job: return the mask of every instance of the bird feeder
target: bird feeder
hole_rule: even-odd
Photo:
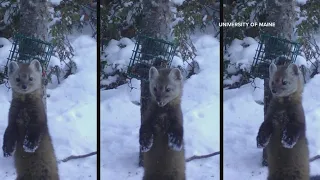
[[[135,46],[131,57],[127,72],[130,77],[135,78],[141,80],[148,81],[148,74],[150,67],[154,66],[157,68],[167,68],[171,66],[172,60],[175,53],[176,47],[174,43],[160,39],[153,38],[148,36],[138,35],[136,43],[135,41]]]
[[[260,41],[256,50],[255,56],[251,68],[251,74],[253,77],[257,77],[263,79],[264,79],[269,76],[269,65],[272,63],[278,64],[277,60],[283,60],[283,58],[278,58],[282,56],[288,57],[286,58],[289,59],[289,62],[281,62],[281,64],[286,63],[294,63],[296,60],[297,56],[299,52],[300,46],[297,42],[293,42],[286,39],[274,36],[270,36],[270,35],[265,34],[261,36]]]
[[[29,64],[32,60],[36,59],[37,60],[41,63],[43,71],[44,74],[47,68],[54,49],[53,45],[52,44],[32,37],[27,37],[23,35],[19,34],[14,35],[14,40],[12,46],[5,69],[5,76],[7,73],[7,67],[10,61],[15,61],[18,63],[24,63]]]

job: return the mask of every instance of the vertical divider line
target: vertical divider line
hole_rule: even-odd
[[[223,28],[224,27],[220,26],[220,179],[223,179],[223,154],[224,156],[223,149],[224,149],[223,146],[223,72],[224,68],[223,59],[224,52],[223,40]],[[220,1],[220,22],[221,24],[224,20],[223,11],[223,1]]]
[[[96,4],[97,10],[97,23],[96,21],[97,27],[97,36],[96,34],[97,40],[97,179],[100,179],[100,126],[101,128],[100,121],[101,121],[100,116],[100,72],[101,66],[100,68],[101,63],[100,52],[101,43],[100,30],[100,3],[101,5],[100,0],[97,0],[97,6]]]

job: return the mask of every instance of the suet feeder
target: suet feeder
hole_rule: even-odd
[[[14,37],[12,46],[5,69],[5,76],[7,73],[7,68],[9,61],[15,61],[18,63],[29,63],[33,60],[36,59],[41,63],[43,70],[43,72],[45,72],[47,68],[50,61],[50,59],[52,55],[54,47],[49,43],[32,37],[28,37],[20,34],[16,34]]]
[[[172,60],[176,50],[176,46],[174,43],[160,39],[153,38],[147,36],[139,35],[137,38],[127,71],[129,76],[136,79],[148,81],[148,74],[150,67],[154,66],[157,68],[167,68],[171,66]]]
[[[280,64],[285,63],[294,63],[296,60],[297,56],[299,52],[300,46],[297,42],[293,42],[286,39],[274,36],[272,36],[264,34],[260,37],[260,41],[256,50],[255,56],[251,68],[251,74],[253,77],[257,77],[263,79],[269,76],[269,65],[272,63],[278,63],[277,60],[282,60],[285,58],[278,58],[283,56],[290,60],[288,61],[290,62],[283,62]]]

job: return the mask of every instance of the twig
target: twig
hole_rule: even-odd
[[[212,154],[198,156],[196,155],[190,157],[186,159],[186,162],[189,162],[193,160],[207,158],[220,154],[219,150],[218,152],[210,153]]]
[[[214,37],[217,38],[220,33],[220,31],[218,31],[215,35]]]
[[[97,154],[97,151],[96,151],[83,155],[72,155],[64,159],[59,161],[60,162],[66,162],[73,159],[77,159],[84,158]]]
[[[310,159],[309,161],[311,162],[315,160],[320,159],[320,155],[317,155],[311,158]]]

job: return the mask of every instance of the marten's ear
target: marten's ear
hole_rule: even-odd
[[[39,71],[37,72],[42,72],[42,68],[40,62],[38,60],[35,60],[31,61],[30,65],[28,66],[34,70]]]
[[[293,64],[291,64],[288,66],[287,71],[289,74],[296,75],[296,76],[299,75],[299,70],[297,65],[292,63]]]
[[[269,77],[271,78],[273,75],[277,70],[277,66],[273,63],[271,63],[269,67]]]
[[[152,66],[149,70],[149,81],[156,78],[159,74],[158,70],[154,67]]]
[[[8,76],[10,76],[11,75],[19,69],[19,65],[14,61],[11,61],[8,66]]]
[[[182,80],[182,76],[180,70],[178,68],[174,68],[170,71],[169,76],[169,77],[175,80]]]

